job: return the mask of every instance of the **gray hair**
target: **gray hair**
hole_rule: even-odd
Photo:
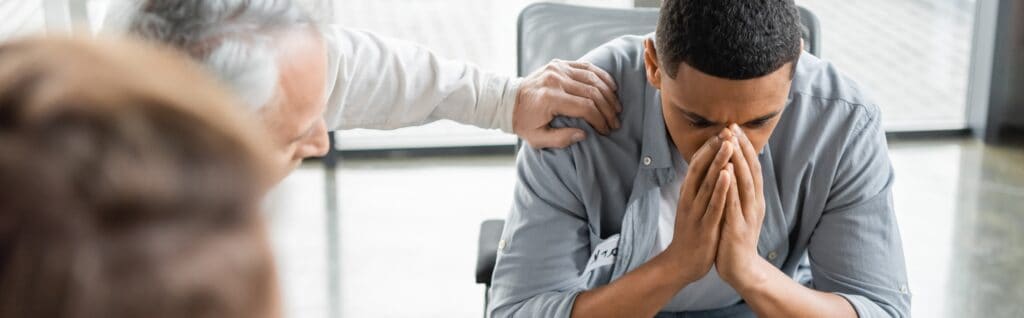
[[[316,25],[311,17],[290,0],[147,0],[140,3],[128,20],[130,32],[151,40],[162,42],[181,49],[203,64],[231,88],[251,110],[258,110],[268,103],[276,91],[278,79],[278,68],[273,40],[279,32],[305,25]]]

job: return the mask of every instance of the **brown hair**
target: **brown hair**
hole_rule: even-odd
[[[0,317],[272,317],[278,314],[276,278],[262,218],[256,207],[268,181],[263,130],[239,111],[233,100],[184,56],[129,41],[52,38],[22,40],[0,45]]]

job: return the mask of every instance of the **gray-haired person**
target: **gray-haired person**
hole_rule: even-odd
[[[586,137],[584,130],[575,128],[552,129],[548,124],[558,115],[583,118],[602,134],[620,126],[617,115],[622,109],[615,93],[616,85],[607,73],[585,62],[553,61],[541,70],[525,78],[513,78],[485,72],[470,64],[443,59],[421,46],[339,26],[318,24],[291,0],[145,0],[112,10],[116,23],[126,23],[130,33],[177,47],[202,63],[232,88],[252,110],[259,114],[279,144],[282,176],[305,158],[325,154],[329,148],[327,131],[354,128],[389,129],[420,125],[441,119],[518,134],[534,147],[565,147]]]

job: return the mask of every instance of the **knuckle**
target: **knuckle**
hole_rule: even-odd
[[[545,73],[541,79],[542,83],[543,83],[548,86],[554,86],[558,84],[559,80],[558,76],[555,75],[551,73]]]
[[[555,93],[549,88],[545,87],[545,88],[538,89],[533,95],[535,100],[542,100],[548,98],[549,98]]]

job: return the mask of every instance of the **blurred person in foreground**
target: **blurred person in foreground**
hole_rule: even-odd
[[[158,317],[279,317],[275,269],[257,202],[273,179],[267,173],[269,147],[260,142],[265,132],[244,115],[236,114],[235,102],[185,57],[133,43],[62,38],[20,40],[0,45],[0,274],[0,317]]]

